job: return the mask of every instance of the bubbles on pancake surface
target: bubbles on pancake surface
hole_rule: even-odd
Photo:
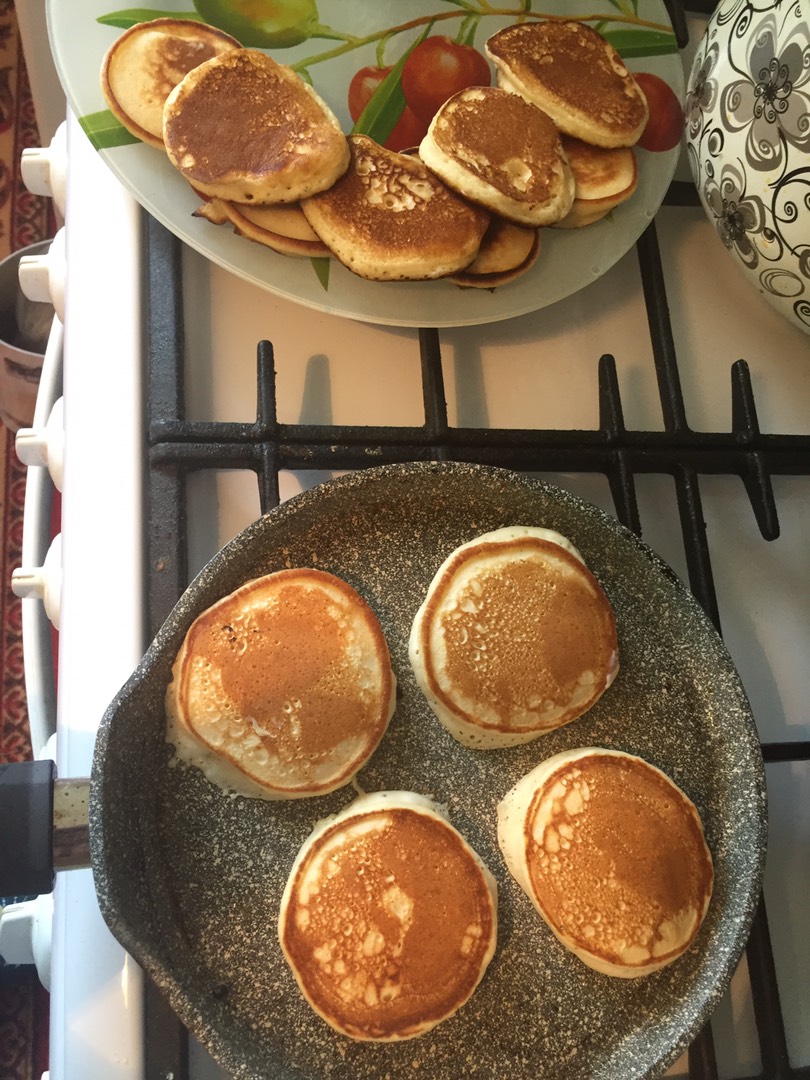
[[[593,746],[554,755],[530,771],[507,794],[498,807],[498,840],[509,869],[560,941],[587,965],[604,974],[630,978],[651,973],[681,956],[693,941],[705,915],[713,888],[713,864],[696,807],[669,777],[637,756]]]
[[[471,997],[495,951],[497,915],[495,882],[472,849],[429,799],[411,792],[388,791],[361,797],[335,817],[319,824],[302,847],[291,873],[280,905],[279,934],[284,954],[307,1001],[336,1030],[357,1040],[396,1041],[422,1035],[457,1011]]]
[[[556,531],[512,525],[483,535],[457,548],[438,569],[413,624],[410,639],[410,657],[419,685],[440,721],[463,743],[485,750],[529,741],[578,717],[591,707],[613,680],[618,667],[615,622],[607,597],[572,545]]]

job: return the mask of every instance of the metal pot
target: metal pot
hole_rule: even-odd
[[[686,90],[686,150],[700,199],[723,244],[751,283],[783,315],[808,334],[810,329],[810,34],[806,0],[723,0],[714,12],[696,54]]]

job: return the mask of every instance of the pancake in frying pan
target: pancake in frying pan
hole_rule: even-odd
[[[173,667],[173,677],[166,694],[167,736],[182,760],[197,766],[214,782],[243,794],[271,799],[288,799],[322,795],[346,784],[373,753],[386,730],[395,706],[395,682],[382,629],[370,607],[348,583],[320,570],[305,568],[279,571],[249,582],[204,611],[190,626]]]
[[[693,943],[708,907],[713,887],[713,865],[697,808],[668,776],[641,758],[619,751],[591,747],[562,752],[538,765],[515,785],[498,806],[498,841],[510,871],[559,940],[588,966],[606,975],[628,978],[646,975],[676,961]]]
[[[497,883],[473,850],[428,798],[413,793],[393,791],[362,796],[340,813],[318,824],[302,847],[292,869],[280,904],[279,935],[282,949],[303,994],[314,1010],[338,1032],[358,1040],[389,1042],[418,1037],[455,1013],[473,994],[494,954],[497,934]]]
[[[594,704],[612,682],[619,668],[614,616],[605,593],[570,541],[551,530],[517,525],[486,533],[454,550],[437,570],[412,625],[408,650],[416,679],[438,719],[457,740],[476,749],[489,749],[526,743],[577,718]]]

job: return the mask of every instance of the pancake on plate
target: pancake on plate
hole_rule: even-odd
[[[319,823],[302,847],[292,869],[282,899],[278,924],[281,947],[307,1003],[335,1030],[354,1039],[389,1042],[419,1037],[455,1013],[474,993],[495,951],[497,931],[497,887],[494,879],[475,852],[428,798],[410,792],[392,791],[363,795],[340,813]]]
[[[490,749],[526,743],[579,717],[593,705],[612,682],[619,668],[615,619],[606,595],[574,546],[556,531],[515,525],[485,533],[454,550],[437,570],[414,620],[409,641],[409,657],[418,683],[436,717],[459,742],[477,749]]]
[[[693,943],[707,910],[713,889],[713,863],[697,808],[667,775],[641,758],[619,751],[591,747],[561,752],[538,765],[515,785],[498,806],[498,840],[509,870],[558,939],[589,967],[608,975],[631,979],[654,972],[678,959]]]
[[[250,206],[223,201],[224,213],[238,234],[265,245],[282,254],[295,256],[316,257],[328,257],[331,253],[314,232],[307,221],[299,204],[282,204],[271,206]]]
[[[191,624],[173,667],[173,677],[166,694],[167,736],[182,761],[199,767],[212,782],[239,793],[271,799],[288,799],[322,795],[346,784],[371,756],[384,734],[395,707],[395,682],[384,637],[376,616],[359,594],[343,580],[320,570],[303,568],[279,571],[251,581],[208,608]]]
[[[346,173],[328,190],[302,201],[301,206],[310,226],[340,262],[364,279],[385,281],[424,280],[443,277],[467,266],[475,258],[489,221],[489,215],[449,190],[415,155],[392,152],[365,135],[350,135],[351,163]]]
[[[284,255],[307,257],[328,257],[331,253],[312,230],[297,203],[260,206],[249,206],[215,198],[206,200],[193,212],[193,216],[203,218],[216,225],[222,225],[229,221],[238,235],[262,244]]]
[[[552,20],[544,22],[526,22],[509,26],[495,33],[486,43],[486,51],[496,68],[498,85],[518,94],[547,113],[562,132],[594,145],[609,147],[634,145],[644,131],[649,113],[645,96],[613,46],[588,25],[575,21]]]
[[[447,276],[447,280],[462,287],[491,289],[514,281],[534,265],[540,252],[540,237],[538,229],[516,225],[493,213],[473,262],[463,269]],[[419,158],[419,147],[412,147],[399,152]]]
[[[462,287],[485,288],[491,289],[514,281],[532,267],[537,260],[540,249],[539,229],[518,226],[494,214],[481,243],[478,254],[472,263],[463,270],[448,276],[448,280]]]
[[[556,224],[562,228],[584,227],[599,220],[633,195],[637,187],[638,173],[635,153],[631,147],[611,148],[596,147],[564,135],[562,142],[574,176],[575,184],[575,199],[567,216]]]
[[[215,198],[204,198],[204,200],[198,208],[193,212],[193,216],[205,219],[211,223],[217,225],[222,225],[229,221],[229,216],[226,210],[226,201]]]
[[[163,139],[169,159],[199,193],[239,203],[258,204],[290,203],[331,186],[349,165],[349,152],[346,139],[334,114],[316,92],[292,70],[255,49],[238,49],[214,58],[189,72],[166,99],[163,116]]]
[[[518,225],[537,227],[558,221],[568,213],[574,197],[574,182],[555,124],[544,112],[515,95],[497,87],[471,87],[454,95],[438,109],[419,148],[419,154],[424,163],[455,191],[474,202]]]
[[[235,38],[209,25],[191,20],[165,17],[138,23],[125,30],[110,47],[104,57],[100,77],[101,89],[110,110],[129,132],[142,141],[163,150],[163,108],[167,97],[189,71],[215,56],[242,47]]]

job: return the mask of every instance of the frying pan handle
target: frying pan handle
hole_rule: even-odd
[[[0,897],[40,895],[53,891],[55,870],[90,865],[88,815],[89,780],[62,781],[56,780],[56,767],[51,759],[0,764]]]

